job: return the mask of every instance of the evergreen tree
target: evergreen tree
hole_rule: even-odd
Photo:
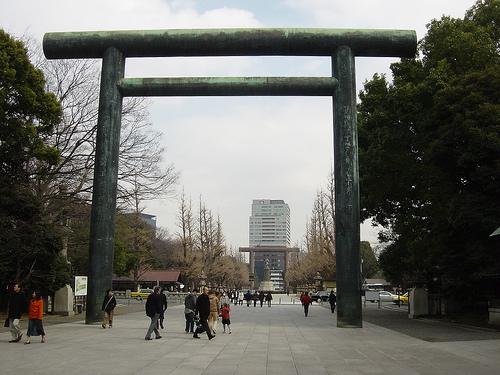
[[[405,59],[391,66],[394,78],[393,83],[389,83],[384,76],[375,75],[365,86],[360,95],[358,124],[359,134],[362,218],[374,217],[375,221],[387,229],[380,236],[388,245],[380,255],[380,264],[387,278],[394,282],[406,285],[440,279],[443,293],[450,298],[479,297],[477,292],[473,295],[466,291],[476,290],[484,275],[499,272],[498,241],[488,237],[500,223],[500,69],[499,38],[500,2],[493,0],[478,1],[461,19],[446,17],[429,22],[427,35],[419,44],[420,58]]]
[[[59,155],[58,150],[45,144],[43,140],[60,120],[61,112],[59,104],[53,95],[45,92],[43,74],[30,63],[26,49],[22,42],[16,40],[0,29],[0,283],[5,284],[12,281],[22,282],[25,287],[31,287],[50,292],[55,290],[69,281],[68,263],[59,255],[62,248],[61,235],[57,228],[44,214],[45,209],[34,193],[34,188],[31,183],[34,176],[44,174],[50,166],[57,162]]]

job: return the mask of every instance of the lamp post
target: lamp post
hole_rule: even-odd
[[[320,274],[318,270],[314,278],[316,289],[318,291],[322,290],[322,284],[323,278]]]

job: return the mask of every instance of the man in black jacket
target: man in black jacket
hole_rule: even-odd
[[[8,316],[10,331],[12,338],[8,343],[13,343],[21,341],[22,336],[20,325],[20,320],[21,316],[27,309],[27,301],[25,295],[21,291],[19,284],[15,283],[12,290],[9,300]]]
[[[151,318],[151,322],[144,340],[152,340],[151,335],[154,331],[156,339],[160,339],[161,336],[157,328],[157,323],[160,316],[162,312],[162,303],[160,293],[160,287],[156,286],[153,292],[148,296],[145,307],[146,311],[146,315]]]
[[[201,326],[197,328],[193,336],[193,337],[199,339],[198,333],[206,332],[209,339],[210,340],[215,337],[211,332],[208,326],[208,317],[210,313],[210,301],[208,295],[208,288],[203,286],[203,293],[198,297],[196,301],[196,305],[195,314],[199,314],[200,324]]]

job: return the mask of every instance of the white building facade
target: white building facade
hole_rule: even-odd
[[[282,200],[253,200],[252,205],[252,213],[249,219],[249,246],[290,246],[290,210],[288,205]]]

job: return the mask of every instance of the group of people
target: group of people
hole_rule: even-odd
[[[215,290],[210,290],[206,287],[203,287],[202,292],[199,296],[197,289],[192,290],[190,294],[186,296],[184,305],[185,309],[184,311],[186,320],[185,333],[192,333],[194,338],[200,339],[199,334],[205,332],[210,340],[215,337],[219,318],[222,317],[223,332],[226,333],[226,328],[231,335],[230,306],[227,300],[227,296]],[[194,330],[195,322],[197,323],[197,328]]]
[[[305,317],[308,317],[309,307],[312,303],[314,301],[307,291],[302,293],[301,292],[300,300],[302,304],[304,311]],[[336,303],[337,299],[335,294],[333,290],[331,290],[329,295],[328,298],[328,302],[329,302],[332,314],[335,312]]]
[[[29,301],[21,290],[19,283],[14,283],[11,287],[7,287],[8,292],[10,292],[7,318],[4,325],[5,327],[9,327],[12,338],[8,343],[16,343],[21,341],[23,334],[21,333],[20,320],[23,313],[28,312],[28,327],[24,344],[31,344],[30,338],[34,336],[41,336],[41,342],[46,343],[46,337],[42,321],[43,317],[43,300],[38,291],[33,291],[29,300]]]
[[[198,290],[194,289],[185,297],[184,306],[184,312],[186,323],[184,332],[193,334],[194,338],[200,339],[199,334],[205,332],[210,341],[215,337],[219,318],[221,318],[224,332],[231,334],[230,303],[242,305],[245,300],[248,308],[253,300],[254,308],[259,300],[261,308],[265,300],[271,308],[272,292],[253,292],[231,291],[227,294],[203,287],[202,292],[199,296]],[[41,343],[47,342],[43,324],[43,300],[38,291],[33,291],[29,302],[26,298],[19,285],[16,283],[11,286],[10,293],[8,315],[4,327],[9,327],[12,338],[9,342],[14,343],[21,341],[23,335],[20,326],[20,320],[23,313],[27,311],[29,319],[25,343],[30,345],[32,336],[41,336]],[[161,338],[159,329],[164,329],[165,313],[168,307],[166,295],[163,288],[157,286],[148,297],[145,306],[146,314],[151,320],[144,340],[152,340],[151,334],[155,333],[155,339]],[[112,291],[107,289],[101,308],[104,313],[102,324],[104,330],[107,326],[112,329],[113,323],[114,310],[117,304],[116,299]],[[305,316],[307,318],[312,299],[308,292],[301,293],[300,300],[303,306]],[[336,301],[336,295],[332,290],[328,298],[332,313],[335,313]]]
[[[245,293],[242,291],[229,291],[228,296],[228,300],[235,305],[243,305],[244,300],[249,308],[253,301],[253,306],[256,307],[259,300],[260,304],[260,307],[263,307],[264,301],[267,303],[268,307],[271,307],[272,303],[273,297],[271,292],[257,291],[252,292],[249,290]]]
[[[185,297],[184,306],[184,313],[186,322],[185,329],[185,333],[192,333],[194,338],[200,338],[199,334],[205,332],[210,340],[214,338],[216,334],[218,319],[221,317],[224,332],[231,333],[230,323],[230,308],[229,303],[224,303],[223,296],[220,292],[203,287],[202,293],[198,296],[198,290],[194,289]],[[152,334],[155,333],[155,339],[161,339],[161,335],[159,329],[165,329],[163,325],[167,303],[166,295],[160,287],[155,287],[152,293],[148,296],[145,307],[147,315],[151,320],[144,340],[152,340]],[[105,320],[109,314],[105,310],[106,297],[103,303],[103,309],[106,313]],[[103,328],[105,328],[105,322],[103,322]],[[195,323],[197,326],[195,330]]]

